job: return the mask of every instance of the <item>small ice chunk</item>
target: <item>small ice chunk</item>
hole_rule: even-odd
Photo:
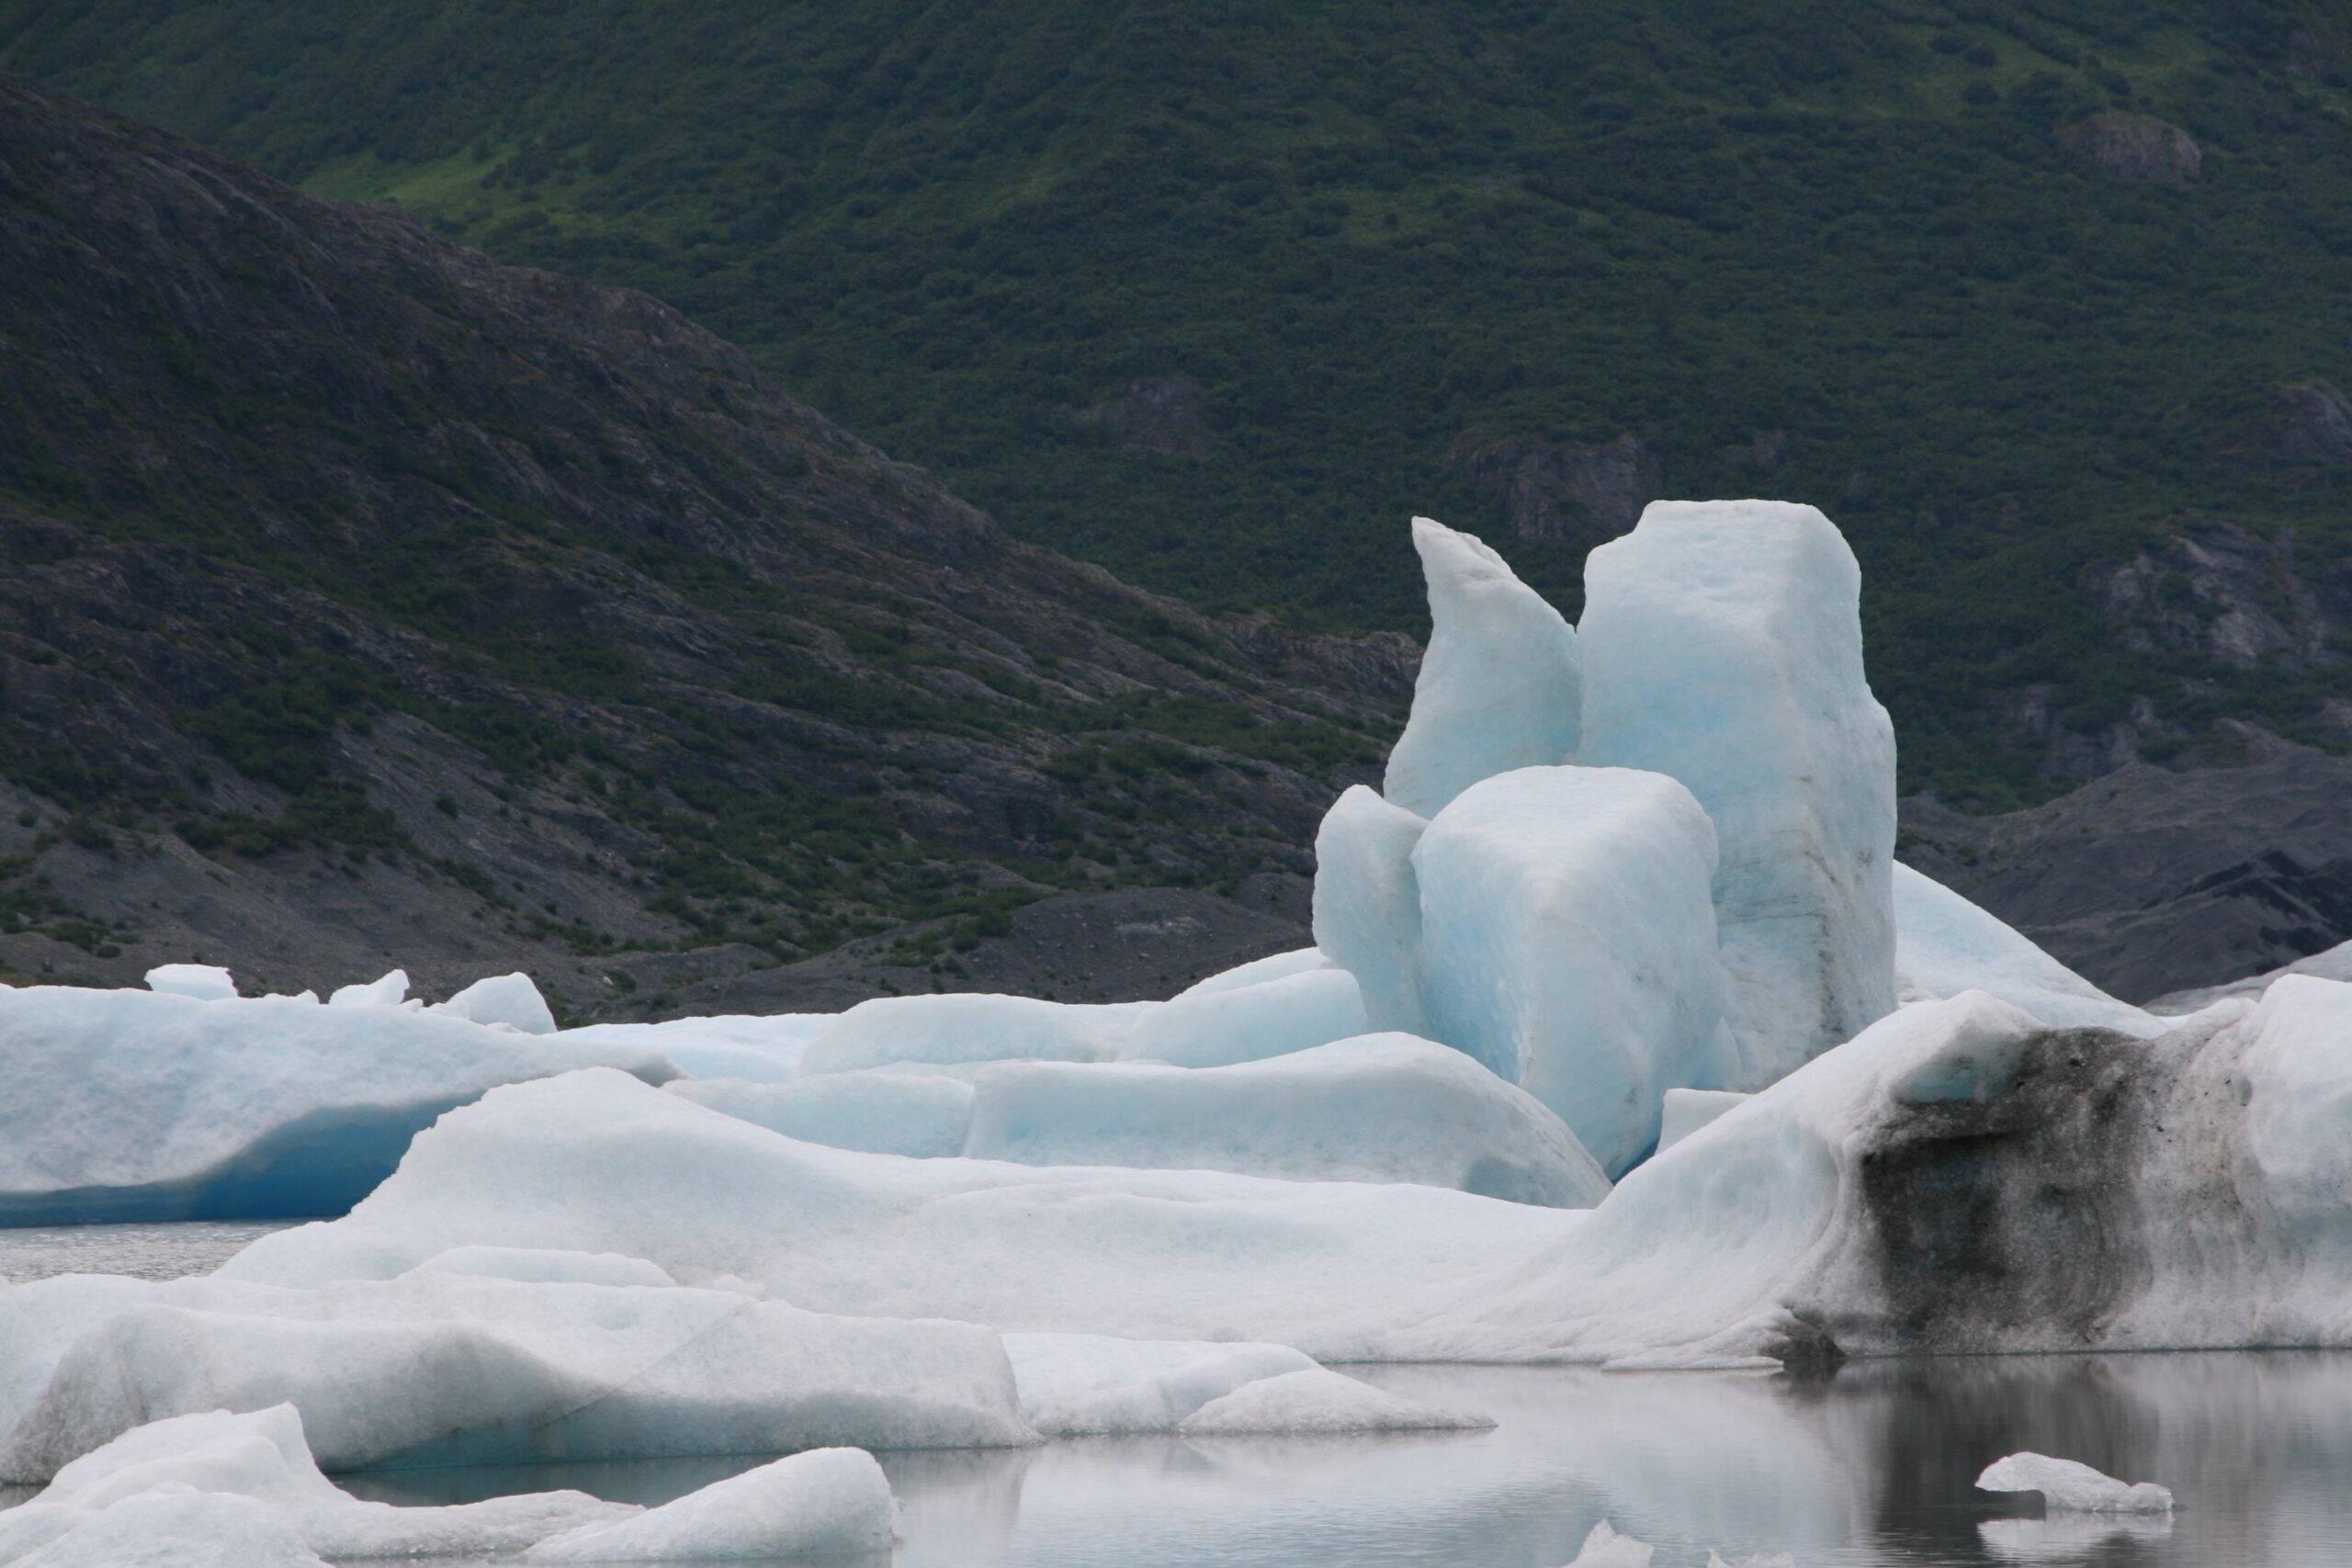
[[[564,1249],[472,1245],[447,1248],[414,1267],[409,1273],[444,1273],[537,1283],[566,1282],[617,1286],[671,1287],[678,1283],[665,1269],[647,1260],[614,1252],[594,1253]]]
[[[1317,968],[1238,988],[1174,999],[1146,1015],[1126,1040],[1125,1055],[1189,1067],[1214,1067],[1287,1055],[1366,1032],[1362,992],[1353,975],[1341,968]]]
[[[1519,581],[1498,554],[1477,538],[1418,516],[1411,523],[1413,542],[1423,564],[1433,627],[1417,678],[1408,722],[1388,758],[1383,792],[1389,802],[1424,818],[1432,816],[1462,791],[1487,777],[1519,768],[1573,761],[1578,740],[1580,682],[1577,634],[1552,605]]]
[[[2077,1461],[2025,1451],[2007,1456],[1986,1467],[1974,1483],[1978,1489],[1997,1492],[2040,1492],[2048,1509],[2091,1513],[2166,1513],[2174,1506],[2170,1490],[2152,1483],[2126,1483]]]
[[[1318,949],[1355,976],[1360,985],[1368,1031],[1430,1034],[1421,996],[1420,973],[1422,926],[1418,877],[1411,858],[1429,822],[1385,800],[1365,785],[1353,785],[1326,813],[1317,835],[1313,919]]]
[[[528,1034],[553,1034],[559,1028],[548,1006],[528,974],[516,972],[478,980],[452,996],[447,1001],[429,1010],[452,1014],[486,1025],[505,1024]]]
[[[794,1454],[706,1487],[662,1506],[617,1522],[588,1525],[542,1541],[523,1555],[526,1562],[685,1562],[845,1555],[888,1551],[896,1505],[879,1463],[865,1450],[834,1447]]]
[[[1738,1105],[1755,1098],[1751,1093],[1676,1088],[1666,1090],[1656,1153],[1661,1153]]]
[[[1436,1407],[1408,1400],[1318,1366],[1258,1380],[1204,1405],[1177,1427],[1184,1436],[1322,1434],[1426,1429],[1487,1429],[1496,1425],[1489,1417]]]
[[[989,992],[871,998],[842,1013],[810,1042],[800,1058],[797,1077],[806,1077],[905,1062],[949,1064],[1006,1059],[1102,1060],[1117,1054],[1120,1029],[1104,1009],[1070,1006],[1032,998]]]
[[[1176,999],[1218,993],[1328,966],[1330,961],[1319,948],[1312,946],[1270,955],[1207,976],[1177,994]]]
[[[1654,1550],[1651,1545],[1617,1531],[1609,1520],[1604,1519],[1597,1522],[1588,1535],[1577,1555],[1566,1568],[1650,1568]]]
[[[400,1007],[406,997],[410,983],[406,971],[394,969],[371,983],[349,985],[339,987],[331,994],[327,1005],[334,1007]]]
[[[250,1496],[198,1490],[183,1483],[168,1483],[91,1514],[43,1548],[16,1561],[15,1568],[325,1568],[282,1511]]]
[[[1758,1553],[1726,1562],[1714,1548],[1710,1548],[1708,1568],[1795,1568],[1795,1561],[1792,1554],[1788,1552]]]
[[[235,998],[238,994],[231,972],[224,967],[189,964],[167,964],[149,970],[144,978],[150,991],[192,997],[207,1000]]]

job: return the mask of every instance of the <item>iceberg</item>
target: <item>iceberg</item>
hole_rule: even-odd
[[[1542,1103],[1449,1047],[1399,1033],[1363,1035],[1263,1060],[1203,1069],[1137,1064],[1001,1063],[984,1068],[972,1079],[968,1139],[959,1151],[971,1157],[1037,1165],[1220,1170],[1302,1180],[1423,1183],[1527,1203],[1581,1209],[1600,1201],[1608,1180],[1571,1132]]]
[[[168,964],[151,969],[144,977],[148,989],[160,993],[187,996],[204,1000],[235,999],[238,994],[231,971],[224,967],[188,964]]]
[[[1316,1362],[1294,1348],[1262,1343],[1139,1340],[1098,1335],[1012,1333],[1002,1337],[1018,1385],[1023,1414],[1040,1434],[1050,1437],[1172,1431],[1202,1406],[1262,1380],[1316,1369]]]
[[[1597,547],[1586,560],[1586,607],[1577,630],[1584,668],[1581,763],[1664,773],[1686,784],[1713,823],[1718,841],[1715,901],[1734,1031],[1743,1055],[1736,1077],[1711,1087],[1758,1090],[1893,1010],[1895,933],[1890,869],[1895,831],[1894,731],[1865,680],[1859,614],[1860,570],[1841,535],[1816,509],[1789,502],[1653,502],[1631,534]]]
[[[1974,1482],[1977,1489],[2006,1493],[2032,1492],[2041,1494],[2048,1509],[2091,1513],[2168,1513],[2174,1506],[2170,1490],[2152,1483],[2125,1483],[2081,1462],[2027,1451],[2009,1455],[1988,1465]]]
[[[1176,999],[1227,991],[1328,966],[1330,962],[1318,947],[1308,947],[1269,955],[1207,976],[1178,993]]]
[[[1291,1345],[1322,1359],[1373,1359],[1421,1295],[1479,1294],[1491,1273],[1521,1266],[1597,1212],[1527,1206],[1423,1185],[1294,1181],[1209,1171],[1029,1166],[968,1159],[912,1160],[802,1143],[688,1102],[607,1068],[493,1090],[417,1137],[400,1170],[347,1217],[264,1236],[201,1283],[318,1287],[335,1280],[390,1280],[455,1247],[540,1247],[642,1258],[690,1287],[732,1278],[814,1312],[894,1318],[947,1317],[1004,1331],[1104,1334],[1139,1339],[1238,1339]],[[11,1305],[50,1282],[0,1293],[0,1391],[6,1388]],[[886,1447],[842,1432],[826,1440]],[[695,1291],[637,1293],[696,1298]]]
[[[1603,1519],[1596,1523],[1589,1533],[1577,1556],[1566,1568],[1650,1568],[1654,1550],[1649,1544],[1616,1531],[1609,1520]]]
[[[895,1506],[886,1476],[872,1455],[855,1448],[830,1447],[791,1455],[700,1489],[664,1506],[608,1523],[591,1523],[542,1541],[523,1554],[525,1562],[695,1562],[778,1558],[842,1557],[889,1551]]]
[[[400,1008],[404,1005],[411,982],[405,971],[395,969],[370,983],[347,985],[337,988],[329,996],[326,1006],[338,1008],[371,1007]]]
[[[1411,523],[1413,543],[1423,562],[1432,627],[1417,679],[1408,722],[1388,757],[1383,792],[1390,803],[1429,818],[1468,785],[1504,771],[1577,761],[1580,704],[1577,634],[1547,602],[1519,581],[1499,556],[1477,538],[1418,516]]]
[[[28,1225],[122,1221],[317,1215],[344,1212],[393,1169],[413,1134],[491,1088],[601,1063],[659,1083],[675,1073],[658,1051],[529,1036],[396,1007],[324,1007],[290,998],[204,999],[169,991],[37,987],[0,992],[0,1224]]]
[[[799,1058],[798,1076],[806,1077],[905,1063],[956,1064],[1017,1058],[1093,1061],[1115,1057],[1132,1022],[1128,1010],[1111,1007],[1069,1005],[1031,998],[985,992],[873,998],[837,1016],[809,1042]]]
[[[684,1073],[695,1077],[729,1077],[758,1082],[784,1081],[794,1077],[808,1045],[839,1015],[828,1014],[784,1014],[769,1017],[733,1015],[691,1017],[653,1023],[587,1025],[561,1032],[562,1041],[597,1045],[624,1044],[659,1053]]]
[[[2145,1039],[2174,1028],[2176,1021],[2160,1018],[2112,998],[2059,963],[2032,942],[1962,896],[1899,862],[1893,866],[1897,981],[1926,998],[1945,998],[1971,988],[1995,995],[2056,1027],[2093,1026],[2113,1028]]]
[[[1187,1437],[1263,1435],[1322,1435],[1377,1431],[1491,1428],[1496,1423],[1486,1416],[1442,1409],[1401,1397],[1328,1370],[1314,1367],[1252,1382],[1202,1406],[1180,1424],[1178,1431]]]
[[[455,994],[447,1001],[425,1010],[486,1025],[503,1024],[529,1034],[546,1035],[557,1032],[557,1022],[543,997],[528,975],[517,972],[476,981]]]
[[[1136,1023],[1121,1052],[1125,1057],[1197,1068],[1216,1067],[1282,1055],[1363,1033],[1367,1026],[1360,987],[1354,976],[1345,969],[1318,967],[1227,989],[1182,996],[1149,1010]]]
[[[1714,831],[1689,791],[1667,775],[1628,770],[1548,766],[1503,773],[1470,786],[1431,821],[1411,855],[1421,894],[1422,994],[1436,1038],[1464,1052],[1553,1109],[1612,1178],[1629,1168],[1657,1143],[1663,1092],[1673,1087],[1724,1088],[1728,1075],[1711,880],[1714,870]]]
[[[1410,857],[1428,824],[1424,818],[1386,802],[1365,785],[1354,785],[1345,791],[1324,816],[1316,839],[1317,866],[1313,896],[1313,924],[1317,950],[1357,977],[1367,1030],[1427,1035],[1431,1032],[1420,997],[1421,919],[1419,885]]]
[[[914,1157],[949,1157],[964,1152],[972,1115],[974,1086],[951,1069],[923,1071],[897,1066],[833,1073],[786,1082],[763,1083],[724,1078],[678,1080],[663,1087],[679,1097],[788,1136],[840,1148]]]
[[[729,1288],[526,1281],[424,1268],[397,1278],[288,1289],[213,1277],[159,1283],[63,1276],[0,1292],[0,1480],[44,1481],[74,1460],[160,1416],[292,1404],[318,1462],[328,1470],[715,1453],[775,1453],[842,1443],[875,1449],[1003,1446],[1034,1443],[999,1336],[972,1324],[823,1314]],[[683,1113],[704,1114],[636,1085]]]
[[[279,1512],[254,1499],[182,1487],[162,1488],[132,1497],[89,1516],[40,1550],[17,1560],[17,1568],[328,1568],[324,1561],[311,1551]]]

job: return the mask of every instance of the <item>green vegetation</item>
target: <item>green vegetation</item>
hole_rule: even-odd
[[[2342,469],[2267,479],[2230,459],[2281,382],[2352,376],[2352,33],[2339,9],[2294,0],[1333,0],[1283,6],[1166,0],[811,3],[468,0],[324,9],[289,0],[19,0],[0,22],[0,62],[219,146],[325,196],[398,198],[492,254],[650,289],[752,351],[786,386],[897,456],[927,465],[1014,530],[1211,607],[1275,606],[1309,624],[1414,626],[1419,608],[1402,517],[1419,509],[1497,536],[1501,514],[1444,457],[1463,433],[1649,442],[1675,494],[1766,492],[1822,504],[1863,558],[1874,682],[1898,717],[1907,785],[1996,807],[2052,792],[2027,751],[2000,745],[1986,694],[2047,682],[2056,709],[2084,722],[2144,695],[2185,726],[2222,709],[2293,727],[2352,680],[2129,652],[2093,617],[2078,577],[2188,516],[2294,533],[2307,568],[2352,554]],[[2054,144],[2052,128],[2105,108],[2161,115],[2197,138],[2205,169],[2188,189],[2117,181]],[[1076,414],[1131,380],[1181,375],[1201,386],[1205,456],[1124,449]],[[1580,545],[1500,538],[1523,572],[1574,610]],[[890,720],[898,695],[818,678],[766,697]],[[1786,462],[1767,475],[1741,454],[1760,432],[1786,432]],[[1285,760],[1340,743],[1282,736]]]

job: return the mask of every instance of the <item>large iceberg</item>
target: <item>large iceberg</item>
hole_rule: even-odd
[[[1323,817],[1316,840],[1317,865],[1312,905],[1317,948],[1357,978],[1367,1030],[1427,1035],[1430,1031],[1420,996],[1421,919],[1419,886],[1411,856],[1428,825],[1425,819],[1386,801],[1361,784],[1346,790]]]
[[[1838,530],[1815,508],[1781,502],[1653,502],[1633,533],[1594,549],[1586,564],[1586,606],[1577,632],[1584,666],[1581,762],[1661,772],[1685,784],[1713,822],[1717,835],[1716,911],[1741,1068],[1723,1089],[1758,1089],[1893,1010],[1895,934],[1890,872],[1895,830],[1894,734],[1865,678],[1859,613],[1860,570]]]
[[[1435,1037],[1464,1051],[1553,1109],[1611,1176],[1627,1170],[1657,1142],[1663,1093],[1671,1087],[1728,1088],[1723,987],[1710,887],[1715,863],[1714,830],[1689,791],[1667,775],[1623,769],[1523,768],[1475,784],[1433,818],[1413,852],[1422,910],[1422,992]]]
[[[1412,538],[1424,566],[1432,630],[1419,671],[1409,720],[1388,758],[1383,793],[1389,801],[1423,818],[1430,817],[1467,786],[1496,773],[1577,760],[1580,707],[1577,636],[1553,606],[1519,581],[1495,551],[1475,537],[1419,516],[1412,520]]]
[[[657,1084],[675,1072],[657,1049],[536,1035],[394,1006],[322,1007],[309,998],[204,998],[180,992],[40,987],[0,991],[0,1224],[27,1225],[115,1221],[314,1215],[342,1213],[392,1170],[414,1132],[492,1088],[593,1065],[614,1066]]]
[[[1408,1035],[1365,1035],[1268,1059],[1202,1070],[1139,1064],[1001,1063],[975,1076],[969,1135],[961,1152],[976,1158],[1044,1165],[1222,1170],[1309,1180],[1425,1183],[1527,1203],[1588,1208],[1606,1194],[1608,1179],[1554,1112],[1455,1050]]]

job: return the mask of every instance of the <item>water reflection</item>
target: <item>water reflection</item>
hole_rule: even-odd
[[[2272,1353],[2085,1358],[2013,1358],[1858,1363],[1826,1380],[1460,1367],[1349,1368],[1363,1380],[1428,1403],[1483,1410],[1499,1422],[1492,1432],[1307,1439],[1114,1438],[1065,1441],[1033,1450],[881,1455],[904,1509],[897,1568],[1559,1568],[1600,1517],[1657,1547],[1656,1568],[1704,1564],[1710,1546],[1729,1558],[1787,1550],[1803,1568],[2059,1563],[2107,1568],[2339,1568],[2352,1562],[2352,1356]],[[360,1495],[405,1503],[461,1501],[564,1484],[633,1502],[658,1503],[755,1461],[702,1461],[420,1471],[345,1478]],[[2125,1479],[2163,1482],[2180,1500],[2174,1519],[2041,1517],[2033,1499],[1975,1494],[1973,1479],[1990,1460],[2023,1448],[2078,1459]]]

